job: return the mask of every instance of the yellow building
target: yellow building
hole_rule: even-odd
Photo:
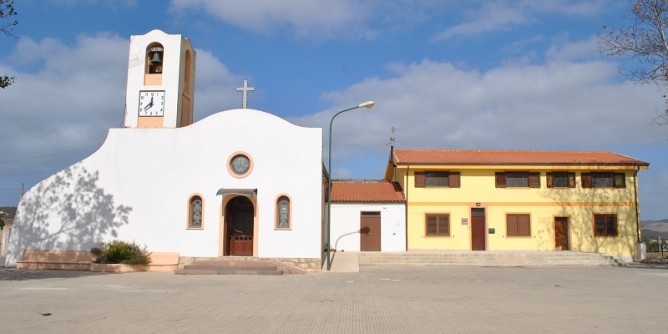
[[[638,183],[637,175],[639,170],[648,168],[648,163],[610,152],[555,151],[397,149],[392,151],[386,174],[386,180],[399,182],[406,197],[407,246],[408,250],[504,250],[543,251],[566,250],[603,253],[625,262],[633,261],[639,244]]]

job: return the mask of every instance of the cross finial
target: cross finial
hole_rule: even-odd
[[[247,102],[248,92],[250,91],[254,91],[254,87],[252,87],[248,86],[248,81],[246,80],[245,79],[242,87],[237,87],[236,90],[242,92],[242,108],[245,109],[247,108]]]

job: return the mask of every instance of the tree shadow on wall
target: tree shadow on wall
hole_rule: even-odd
[[[86,250],[97,245],[107,237],[116,237],[118,228],[129,223],[128,216],[132,209],[127,206],[115,204],[113,196],[107,193],[98,185],[99,179],[99,171],[92,173],[82,166],[77,164],[68,168],[45,180],[25,194],[20,203],[10,242],[12,250],[18,254],[7,254],[18,260],[22,255],[23,250],[27,248],[37,249]]]
[[[637,240],[636,212],[633,203],[634,198],[632,185],[625,188],[593,188],[589,189],[577,188],[567,188],[563,189],[551,188],[544,192],[544,196],[551,198],[560,206],[556,216],[568,217],[568,236],[570,250],[576,251],[615,254],[626,254],[634,256]],[[617,236],[595,236],[594,214],[617,214]],[[549,233],[554,240],[554,220],[545,225],[548,229],[539,231],[539,233]],[[550,240],[549,236],[538,240]]]

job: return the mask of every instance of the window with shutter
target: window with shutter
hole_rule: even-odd
[[[582,184],[583,188],[626,188],[625,179],[626,175],[623,173],[597,172],[591,173],[582,173]]]
[[[530,221],[530,214],[507,214],[507,228],[506,232],[507,236],[511,237],[516,236],[531,236]]]
[[[449,214],[426,214],[426,236],[449,236]]]
[[[415,186],[416,188],[431,187],[441,187],[460,188],[460,172],[433,172],[427,171],[425,172],[414,172]]]
[[[594,232],[595,236],[606,236],[604,237],[616,236],[618,235],[617,226],[617,214],[594,214]]]
[[[571,188],[575,187],[575,173],[569,172],[547,172],[547,188]]]

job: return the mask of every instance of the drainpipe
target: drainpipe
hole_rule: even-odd
[[[641,241],[641,232],[639,214],[638,192],[638,190],[637,175],[640,168],[639,166],[635,167],[637,168],[634,172],[634,202],[636,218],[636,224],[637,240],[639,244]]]
[[[408,205],[409,201],[408,200],[409,186],[408,182],[409,178],[410,165],[408,165],[407,168],[406,172],[404,186],[405,184],[405,196],[406,194],[405,203],[405,250],[408,251]]]

